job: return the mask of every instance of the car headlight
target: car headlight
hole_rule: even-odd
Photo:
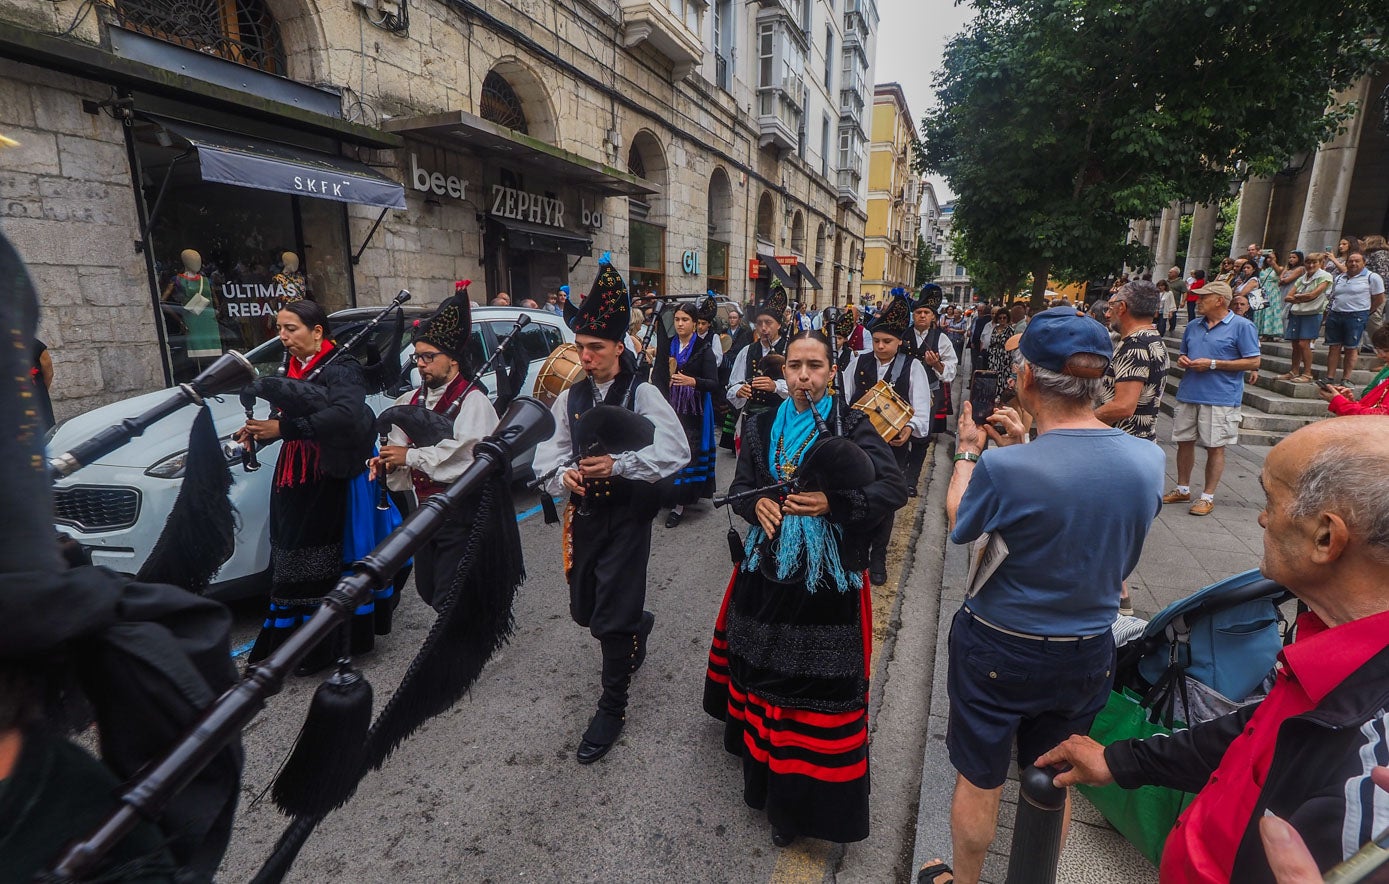
[[[152,466],[145,471],[145,475],[163,479],[181,479],[184,475],[188,453],[186,449],[167,457]],[[244,455],[244,449],[238,444],[232,441],[230,437],[225,437],[219,440],[224,457],[229,465],[240,463]]]

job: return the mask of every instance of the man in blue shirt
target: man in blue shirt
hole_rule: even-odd
[[[1172,440],[1177,443],[1177,487],[1162,498],[1167,504],[1191,501],[1190,480],[1195,461],[1195,447],[1198,441],[1207,454],[1202,495],[1188,510],[1192,515],[1210,515],[1225,462],[1224,446],[1238,444],[1245,373],[1259,369],[1261,351],[1254,323],[1229,311],[1232,293],[1227,283],[1216,281],[1198,290],[1197,311],[1201,316],[1186,326],[1177,364],[1185,370],[1176,393]]]
[[[1059,306],[1035,315],[1024,333],[1010,339],[1020,406],[1036,417],[1039,436],[1031,445],[1015,410],[1000,408],[981,432],[967,403],[958,423],[957,451],[946,503],[954,543],[976,543],[972,553],[994,561],[973,570],[966,601],[955,617],[950,631],[948,684],[951,711],[946,744],[958,776],[951,809],[956,880],[976,881],[995,832],[1000,795],[1015,744],[1020,768],[1028,765],[1061,738],[1087,732],[1111,690],[1114,652],[1111,628],[1118,614],[1122,582],[1137,563],[1147,531],[1160,508],[1165,458],[1159,447],[1098,421],[1092,407],[1113,350],[1106,328],[1071,308]],[[985,435],[1003,447],[984,453]]]

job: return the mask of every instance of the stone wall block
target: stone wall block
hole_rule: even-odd
[[[119,143],[102,141],[91,138],[59,134],[57,138],[60,152],[61,172],[64,177],[113,183],[128,182],[130,178],[128,157],[124,145]]]
[[[43,176],[37,181],[38,191],[43,200],[43,218],[56,221],[75,221],[108,225],[127,225],[134,229],[138,221],[131,190],[128,183],[114,184]]]
[[[130,393],[148,391],[161,385],[162,378],[157,349],[144,346],[127,345],[100,348],[95,352],[106,391]]]
[[[57,175],[62,173],[58,155],[58,147],[57,136],[36,129],[14,126],[7,129],[6,134],[19,143],[17,147],[5,149],[3,155],[3,164],[7,173],[32,173],[48,175]]]
[[[12,224],[7,227],[7,234],[23,258],[30,264],[121,266],[134,258],[133,246],[134,230],[132,226],[78,223],[43,220],[27,220],[21,224]]]

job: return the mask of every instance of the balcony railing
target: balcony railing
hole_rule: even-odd
[[[691,30],[684,21],[672,11],[664,0],[622,0],[624,31],[624,47],[631,48],[644,42],[671,61],[675,78],[682,79],[690,73],[703,56],[703,46],[698,34]]]
[[[838,171],[838,198],[841,203],[854,203],[858,202],[861,179],[861,174],[856,169],[846,168]]]
[[[759,89],[759,115],[760,143],[761,147],[774,146],[786,150],[795,150],[798,146],[805,86],[801,83],[787,81],[781,86],[770,86]]]

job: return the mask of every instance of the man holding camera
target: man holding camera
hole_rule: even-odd
[[[1160,508],[1165,458],[1160,448],[1097,420],[1092,405],[1113,351],[1103,326],[1065,306],[1037,313],[1021,336],[1012,339],[1019,406],[1035,417],[1039,435],[1031,445],[1014,409],[998,408],[980,428],[966,403],[958,427],[957,453],[946,503],[953,543],[973,543],[977,558],[963,608],[956,614],[950,631],[948,686],[951,711],[946,745],[958,774],[951,815],[956,881],[976,882],[996,828],[1000,795],[1016,745],[1018,765],[1025,766],[1070,734],[1087,733],[1112,684],[1114,649],[1111,627],[1117,617],[1122,581],[1137,563],[1147,531]],[[1105,463],[1105,482],[1094,482],[1093,463]],[[1075,536],[1088,539],[1081,548],[1065,541]],[[984,452],[988,438],[1001,448]]]

